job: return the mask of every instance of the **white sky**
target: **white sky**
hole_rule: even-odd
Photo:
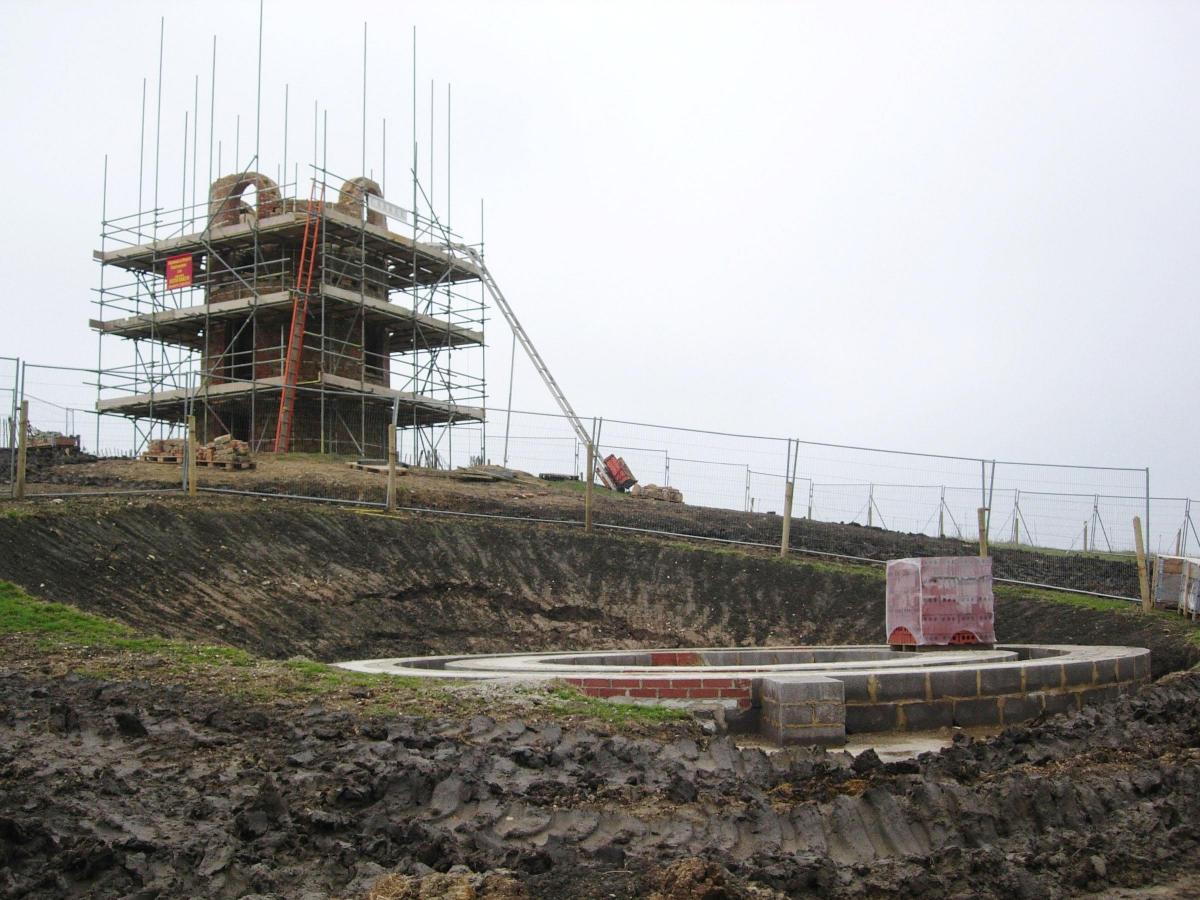
[[[437,79],[434,191],[445,196],[445,83],[453,82],[453,225],[477,239],[479,198],[486,198],[488,263],[573,404],[583,414],[973,456],[1152,467],[1154,495],[1200,495],[1196,288],[1200,281],[1200,116],[1200,3],[870,3],[460,2],[311,4],[266,2],[260,152],[272,177],[282,156],[284,84],[291,85],[290,159],[311,157],[313,100],[329,111],[329,168],[352,175],[360,168],[362,22],[369,21],[367,168],[381,174],[380,119],[388,118],[389,194],[395,200],[410,138],[411,27],[418,27],[418,119],[426,175],[430,79]],[[7,0],[0,8],[0,165],[11,177],[0,227],[0,354],[49,363],[95,365],[96,337],[86,328],[96,284],[103,156],[109,154],[109,215],[136,211],[141,79],[149,78],[146,206],[151,206],[159,16],[166,16],[160,181],[163,206],[178,206],[184,112],[192,110],[194,75],[200,75],[200,195],[206,182],[211,35],[217,34],[216,134],[229,172],[238,113],[243,163],[254,143],[257,3],[38,3]],[[504,405],[509,338],[498,317],[489,326],[492,404]],[[549,410],[554,407],[528,363],[518,363],[515,406]]]

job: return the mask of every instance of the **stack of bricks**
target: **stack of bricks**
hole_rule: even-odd
[[[175,461],[184,455],[186,443],[183,439],[154,439],[149,442],[146,450],[142,455],[142,459],[153,461],[163,461],[161,457],[167,457],[167,461]]]
[[[991,645],[995,643],[992,574],[992,559],[976,557],[927,557],[888,561],[886,580],[886,631],[888,644],[895,646],[922,647],[926,646]]]
[[[250,447],[247,442],[234,439],[229,435],[223,435],[208,444],[198,447],[196,453],[197,462],[236,463],[248,462],[251,456]]]
[[[845,709],[843,683],[837,679],[820,676],[779,676],[763,678],[761,682],[761,709],[760,730],[764,737],[781,746],[789,745],[841,746],[845,743]]]

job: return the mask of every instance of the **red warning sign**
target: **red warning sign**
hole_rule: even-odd
[[[193,258],[191,254],[185,254],[167,258],[166,263],[166,285],[168,290],[184,288],[191,286],[193,282]]]

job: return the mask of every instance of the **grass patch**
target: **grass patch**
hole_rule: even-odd
[[[0,634],[27,633],[75,643],[104,643],[132,636],[130,629],[111,620],[85,613],[66,605],[35,600],[16,585],[5,581],[0,581]]]
[[[555,684],[547,690],[557,712],[571,716],[584,716],[615,726],[643,723],[662,723],[691,719],[691,713],[686,710],[662,706],[644,706],[626,703],[616,703],[588,696],[575,687],[564,684]]]
[[[435,679],[349,671],[299,656],[283,661],[263,659],[238,648],[200,644],[140,634],[121,623],[65,605],[36,599],[14,584],[0,580],[0,636],[29,638],[25,652],[41,665],[53,661],[63,671],[103,680],[148,678],[158,683],[181,683],[257,703],[321,701],[332,705],[351,706],[365,716],[415,715],[421,717],[464,718],[480,714],[526,717],[536,710],[539,715],[584,718],[617,730],[689,719],[685,710],[615,704],[591,697],[562,684],[533,688],[528,702],[503,700]]]
[[[246,651],[231,647],[214,646],[140,635],[121,623],[62,604],[35,599],[11,582],[0,581],[0,634],[27,634],[36,638],[39,648],[48,649],[64,646],[85,646],[143,655],[158,655],[183,666],[212,665],[247,667],[253,665],[255,659]]]

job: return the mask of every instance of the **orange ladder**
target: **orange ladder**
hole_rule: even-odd
[[[296,389],[298,381],[308,305],[308,297],[311,289],[320,229],[320,218],[318,211],[323,207],[324,191],[322,186],[319,200],[317,195],[318,186],[315,178],[306,211],[306,217],[299,262],[296,274],[292,316],[282,374],[282,388],[276,426],[274,452],[279,454],[288,450],[291,440]]]

